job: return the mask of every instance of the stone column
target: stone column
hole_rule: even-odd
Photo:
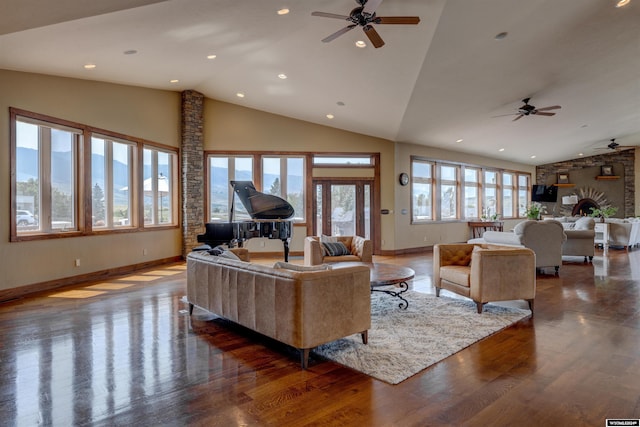
[[[182,92],[182,102],[181,109],[182,123],[181,160],[182,190],[182,232],[183,238],[182,253],[184,258],[198,244],[196,235],[204,232],[205,211],[204,206],[205,201],[204,186],[204,150],[203,123],[204,95],[196,91],[189,90]]]

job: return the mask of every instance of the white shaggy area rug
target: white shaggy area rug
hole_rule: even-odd
[[[482,314],[478,314],[475,303],[470,300],[457,299],[409,291],[402,295],[410,302],[406,311],[398,307],[399,300],[388,295],[379,293],[372,294],[372,326],[369,331],[368,344],[363,345],[360,333],[320,346],[313,350],[315,354],[391,384],[397,384],[443,359],[500,330],[531,314],[529,310],[510,308],[490,304],[486,304]]]

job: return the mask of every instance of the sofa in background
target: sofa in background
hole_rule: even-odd
[[[249,253],[235,250],[237,257],[213,256],[204,251],[192,252],[187,256],[187,298],[191,311],[196,306],[300,350],[302,367],[307,368],[310,348],[356,333],[362,334],[362,339],[366,344],[371,322],[370,272],[367,266],[359,265],[337,269],[326,269],[327,266],[309,267],[290,265],[292,269],[270,267],[249,262]],[[289,263],[275,263],[286,267]]]
[[[608,218],[604,221],[609,224],[609,238],[608,243],[609,247],[624,247],[627,251],[631,248],[640,244],[640,221],[636,218],[623,219],[619,218]]]
[[[567,236],[561,223],[553,220],[538,221],[534,220],[526,220],[517,224],[512,231],[488,231],[484,232],[483,237],[469,240],[467,243],[474,243],[515,246],[528,248],[532,249],[535,254],[535,268],[554,267],[557,274],[562,263],[562,248]]]
[[[508,246],[503,246],[480,244],[462,244],[438,244],[434,245],[433,266],[434,285],[436,289],[436,295],[440,296],[440,290],[445,289],[472,299],[476,303],[478,313],[482,313],[483,307],[487,302],[523,299],[527,301],[533,314],[534,301],[536,290],[536,276],[535,255],[531,249]]]
[[[332,236],[332,240],[343,243],[346,248],[346,254],[333,256],[325,253],[321,241],[321,237],[317,236],[307,236],[304,241],[304,265],[317,265],[325,263],[338,262],[372,262],[373,248],[372,241],[359,236]]]
[[[580,216],[576,217],[567,217],[555,218],[553,219],[561,223],[568,238],[562,246],[562,254],[566,256],[583,256],[585,260],[592,260],[595,253],[595,222],[594,218],[585,216]]]

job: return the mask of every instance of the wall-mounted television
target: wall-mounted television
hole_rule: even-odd
[[[531,201],[538,202],[550,202],[555,203],[557,200],[557,193],[558,187],[554,186],[537,185],[533,185],[532,190],[531,197]]]

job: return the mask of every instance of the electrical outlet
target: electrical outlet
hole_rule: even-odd
[[[260,247],[264,248],[265,246],[265,242],[263,241],[260,242]]]
[[[81,260],[79,259],[75,259],[75,267],[80,267],[81,264]]]
[[[149,253],[148,252],[147,248],[143,248],[142,251],[142,255],[145,256]]]

